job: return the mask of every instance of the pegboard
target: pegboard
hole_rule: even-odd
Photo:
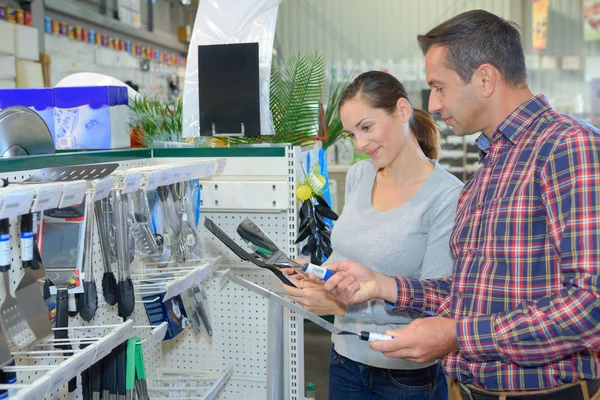
[[[209,337],[205,330],[198,337],[191,331],[184,332],[171,341],[163,344],[163,366],[168,369],[190,370],[211,368],[222,370],[233,364],[233,376],[216,398],[223,400],[267,399],[267,340],[268,302],[263,296],[230,282],[220,290],[218,279],[205,282],[214,336]],[[280,282],[270,271],[261,269],[248,262],[242,261],[201,224],[205,216],[209,218],[244,249],[246,245],[236,232],[237,227],[245,218],[250,218],[291,258],[297,257],[297,247],[294,242],[297,235],[295,190],[296,186],[297,163],[300,158],[300,149],[288,147],[286,155],[285,171],[275,171],[271,173],[286,175],[289,191],[289,208],[283,212],[225,211],[203,211],[201,215],[200,230],[206,255],[212,257],[220,255],[222,259],[221,269],[230,268],[232,273],[249,280],[275,292],[283,293]],[[284,310],[284,353],[285,399],[299,400],[304,398],[303,328],[302,321],[294,312]],[[192,353],[194,362],[189,362]]]
[[[208,297],[213,334],[210,338],[204,329],[198,337],[189,329],[174,339],[163,344],[163,364],[165,368],[177,370],[194,370],[198,369],[223,370],[233,365],[233,376],[230,382],[235,382],[236,378],[251,381],[235,389],[228,383],[218,397],[220,399],[266,399],[267,356],[268,344],[267,339],[268,303],[264,297],[231,282],[227,283],[224,288],[220,289],[218,279],[211,279],[204,285]],[[234,268],[231,272],[271,290],[280,291],[279,281],[270,271]],[[253,392],[257,397],[241,397],[240,389]],[[190,354],[196,354],[194,363],[189,362]]]
[[[88,322],[83,321],[79,316],[69,318],[69,326],[113,325],[122,323],[123,319],[117,315],[117,307],[108,306],[104,301],[102,293],[102,278],[104,271],[97,227],[96,224],[93,236],[93,263],[94,275],[98,296],[98,307],[94,318]],[[29,384],[50,371],[44,367],[59,364],[65,358],[53,357],[49,355],[42,358],[21,358],[15,357],[16,366],[39,366],[41,369],[17,373],[17,384]],[[14,297],[14,291],[22,274],[22,266],[15,260],[20,260],[20,242],[19,237],[20,227],[19,218],[13,216],[10,220],[10,240],[13,259],[16,263],[11,269],[10,275],[11,292]],[[69,337],[73,338],[92,337],[100,337],[110,332],[114,328],[69,330]],[[80,377],[78,377],[78,390],[73,393],[68,393],[66,385],[55,392],[48,395],[46,399],[82,399]],[[149,325],[143,304],[138,303],[130,319],[134,319],[136,326]],[[154,164],[150,158],[141,160],[125,161],[119,163],[119,170],[130,168],[146,166]],[[21,181],[31,176],[34,171],[21,171],[10,173],[0,174],[0,178],[6,178],[10,181]],[[154,363],[160,362],[160,345],[152,349],[147,344],[144,348],[144,357]],[[134,329],[134,335],[147,340],[151,338],[151,328],[144,329]],[[34,350],[40,351],[49,350],[54,350],[53,346],[40,344]],[[53,271],[47,270],[51,279]],[[18,390],[15,398],[18,398]]]

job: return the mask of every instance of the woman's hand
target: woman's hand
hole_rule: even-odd
[[[285,285],[281,285],[283,289],[291,299],[295,301],[307,310],[317,315],[329,315],[344,316],[346,312],[345,305],[328,292],[320,285],[311,282],[303,276],[299,274],[291,276],[289,274],[293,273],[292,268],[284,271],[290,279],[297,287],[295,288]]]

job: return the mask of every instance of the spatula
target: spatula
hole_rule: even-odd
[[[296,287],[282,272],[279,268],[268,264],[259,259],[258,259],[247,252],[235,242],[211,220],[207,218],[205,218],[204,226],[212,233],[232,251],[243,260],[248,261],[262,268],[268,269],[270,271],[275,275],[285,284],[289,286]]]
[[[6,333],[14,344],[21,349],[35,342],[36,338],[35,334],[27,322],[17,301],[11,294],[9,272],[11,268],[11,262],[9,226],[9,219],[1,219],[0,224],[0,269],[2,276],[4,290],[4,294],[1,299],[0,308],[1,323],[3,331]]]
[[[21,258],[23,270],[23,274],[15,291],[15,296],[28,323],[35,335],[37,339],[42,339],[48,336],[52,333],[51,325],[46,305],[43,296],[43,282],[37,279],[34,273],[31,269],[33,256],[33,218],[31,214],[21,216]]]
[[[9,181],[3,177],[0,181],[0,187],[4,187],[10,184],[23,184],[72,181],[77,180],[90,180],[99,179],[107,176],[116,170],[120,164],[116,163],[104,163],[102,164],[83,165],[60,167],[54,167],[41,169],[32,174],[29,178],[19,182]]]

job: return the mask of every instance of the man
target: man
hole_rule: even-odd
[[[328,265],[336,274],[325,283],[325,289],[332,290],[346,303],[357,303],[381,297],[395,310],[437,315],[442,318],[422,318],[401,329],[389,332],[395,339],[373,343],[371,347],[389,356],[424,362],[443,358],[443,365],[457,395],[465,399],[579,399],[600,398],[600,196],[600,132],[585,123],[554,111],[543,96],[533,96],[527,85],[524,57],[518,30],[510,23],[488,12],[477,10],[460,14],[418,37],[425,59],[427,81],[432,89],[429,105],[430,112],[437,113],[459,136],[483,132],[476,142],[481,150],[482,166],[464,188],[459,200],[450,247],[455,259],[452,277],[421,280],[383,276],[351,261]]]

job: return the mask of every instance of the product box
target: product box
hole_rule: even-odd
[[[157,326],[166,321],[168,325],[164,340],[169,340],[175,337],[191,324],[188,318],[180,296],[175,296],[170,299],[163,302],[165,293],[158,293],[160,294],[146,296],[143,298],[150,325]]]
[[[31,109],[41,116],[54,138],[54,112],[53,114],[54,105],[53,90],[50,88],[32,89],[25,88],[21,89],[4,89],[0,90],[0,109],[7,108],[13,106],[23,106]]]
[[[6,6],[2,4],[0,4],[0,20],[5,21],[7,16],[6,15]]]
[[[100,149],[123,148],[129,147],[130,143],[127,114],[127,87],[111,86],[96,86],[94,87],[63,87],[54,89],[54,105],[55,145],[57,149]]]

